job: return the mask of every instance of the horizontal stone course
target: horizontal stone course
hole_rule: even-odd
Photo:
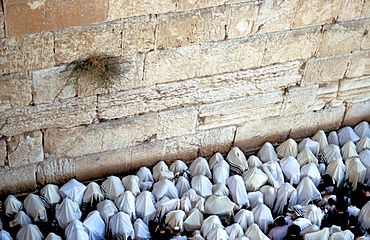
[[[11,169],[8,168],[0,170],[1,181],[0,182],[0,195],[10,194],[15,194],[31,192],[36,190],[36,175],[37,169],[35,164],[31,165],[28,165],[17,168]]]

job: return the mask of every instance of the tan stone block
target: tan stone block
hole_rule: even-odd
[[[317,50],[320,43],[321,35],[319,27],[315,27],[311,28],[307,28],[289,31],[273,33],[267,35],[266,48],[263,59],[263,64],[268,65],[281,62],[292,61],[298,59],[306,59],[314,56]]]
[[[332,25],[325,25],[323,28],[323,34],[320,46],[317,55],[321,56],[339,53],[354,51],[360,50],[364,35],[366,33],[367,23],[369,23],[365,20],[358,20],[360,21],[355,21]]]
[[[302,81],[302,86],[307,86],[320,83],[321,84],[325,82],[331,82],[343,78],[346,71],[348,67],[350,60],[350,53],[346,53],[344,54],[340,54],[317,58],[312,58],[308,60],[306,66],[304,75]]]
[[[196,0],[198,1],[190,0],[175,0],[176,4],[176,7],[177,11],[181,11],[186,10],[204,8],[214,6],[219,6],[224,4],[233,2],[234,1],[222,0]],[[233,0],[236,2],[241,2],[244,0]]]
[[[6,142],[4,138],[0,138],[0,167],[4,167],[7,163],[7,151]]]
[[[20,74],[15,74],[3,75],[0,79],[0,112],[5,111],[6,109],[22,107],[27,106],[32,102],[32,97],[31,78],[25,73],[18,73]]]
[[[75,162],[73,159],[61,158],[54,158],[56,159],[51,158],[51,159],[46,160],[38,164],[37,169],[37,183],[40,185],[45,185],[49,183],[58,184],[62,184],[69,181],[71,179],[75,177]]]
[[[173,110],[165,111],[159,113],[158,132],[159,133],[155,136],[159,139],[163,139],[176,136],[180,136],[195,133],[195,129],[198,116],[198,111],[193,107],[187,107],[185,108],[181,108]]]
[[[0,38],[5,38],[5,25],[4,16],[4,12],[1,10],[0,11]],[[0,6],[0,10],[1,8],[2,9],[2,6]]]
[[[355,0],[347,1],[349,0],[344,0],[342,3],[341,9],[338,17],[338,21],[342,22],[344,21],[348,21],[358,19],[361,17],[361,13],[363,9],[363,5],[366,4],[364,1],[360,0]]]
[[[351,58],[350,64],[349,65],[347,73],[346,71],[346,76],[347,78],[351,78],[360,77],[366,75],[370,75],[370,50],[364,50],[366,51],[361,51],[353,52]]]
[[[316,0],[308,1],[298,0],[297,5],[296,14],[293,20],[293,28],[299,28],[309,26],[320,25],[330,23],[332,23],[336,21],[341,9],[342,4],[342,0],[330,0],[326,1]]]
[[[13,194],[13,195],[32,192],[36,190],[36,164],[32,165],[29,165],[22,167],[14,169],[4,169],[0,170],[0,194],[4,195],[7,194]]]
[[[233,143],[235,136],[236,130],[236,126],[233,126],[229,127],[223,128],[208,130],[210,131],[205,131],[198,134],[200,137],[199,156],[204,156],[202,157],[208,158],[212,157],[214,153],[218,152],[222,153],[226,153],[230,150],[233,145]]]
[[[84,60],[92,55],[115,56],[120,56],[122,52],[121,44],[122,46],[122,20],[116,20],[116,21],[88,26],[82,27],[77,27],[60,30],[55,33],[55,60],[57,65],[69,63],[75,60]]]
[[[42,140],[42,134],[39,130],[34,132],[31,132],[11,137],[7,141],[8,151],[8,155],[9,167],[16,168],[24,165],[33,164],[44,161],[44,156]]]
[[[280,31],[287,30],[291,29],[291,25],[294,17],[299,0],[292,0],[288,1],[280,0],[266,0],[259,2],[259,7],[258,16],[253,28],[253,33],[259,33]]]
[[[20,34],[33,33],[57,29],[67,28],[71,26],[88,25],[92,23],[106,21],[107,17],[108,5],[106,0],[94,0],[88,1],[76,0],[66,0],[62,1],[54,0],[44,1],[46,0],[38,1],[26,0],[22,1],[14,0],[4,1],[4,6],[7,36],[12,36]]]
[[[200,143],[200,139],[198,135],[194,134],[190,135],[181,136],[165,140],[164,153],[163,160],[167,162],[167,163],[171,163],[178,159],[180,159],[184,161],[185,162],[189,162],[193,160],[198,156],[197,152],[198,154]]]
[[[46,68],[50,67],[54,65],[54,51],[53,53],[54,41],[53,34],[49,32],[42,32],[44,33],[12,37],[0,39],[0,74],[7,74],[21,72],[25,72],[31,70]]]
[[[172,48],[214,41],[219,41],[225,39],[225,26],[227,25],[230,12],[230,8],[224,6],[218,7],[194,10],[186,12],[172,13],[161,15],[159,15],[158,20],[156,45],[158,49]]]
[[[362,5],[362,8],[361,17],[366,17],[364,18],[370,17],[370,2],[368,1],[364,1]]]
[[[252,33],[253,27],[257,18],[258,10],[258,6],[253,2],[247,2],[245,3],[237,4],[233,4],[230,6],[231,10],[229,21],[227,25],[227,38],[235,38],[244,37]]]
[[[366,121],[370,122],[370,100],[365,100],[367,101],[359,102],[351,102],[347,103],[347,108],[345,114],[343,114],[343,126],[354,126],[361,122],[362,121]]]
[[[85,98],[68,99],[63,101],[50,103],[51,104],[43,104],[22,108],[7,110],[0,115],[0,122],[6,121],[4,125],[0,130],[0,134],[7,136],[14,136],[22,133],[49,128],[67,127],[65,128],[86,124],[91,124],[96,116],[96,105],[97,101],[96,96]]]
[[[199,108],[199,122],[197,128],[199,130],[206,130],[208,129],[234,125],[244,124],[245,122],[258,120],[280,115],[281,109],[281,104],[283,100],[282,92],[273,92],[275,93],[260,94],[238,99],[204,105]]]
[[[324,82],[320,84],[318,84],[319,88],[318,87],[317,97],[315,101],[315,105],[313,107],[313,111],[323,109],[329,107],[335,107],[342,104],[344,102],[339,100],[338,101],[337,96],[339,85],[339,81],[337,80],[338,81],[328,82]]]
[[[314,85],[313,85],[305,87],[291,87],[287,89],[284,93],[284,99],[282,105],[281,111],[281,115],[292,115],[292,113],[298,114],[303,113],[305,113],[311,111],[315,103],[316,98],[318,94],[318,88],[319,88],[318,84]]]
[[[341,79],[340,81],[338,93],[338,99],[339,99],[346,102],[362,102],[370,99],[370,76],[362,76],[364,77],[355,78],[347,79],[349,78]]]

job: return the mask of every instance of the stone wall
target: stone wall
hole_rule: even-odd
[[[257,149],[267,140],[276,145],[289,137],[297,139],[313,135],[319,128],[328,132],[347,125],[353,126],[363,120],[370,121],[370,41],[368,32],[370,27],[370,0],[262,0],[258,1],[236,0],[70,0],[22,0],[2,0],[0,10],[0,194],[28,192],[47,183],[62,183],[73,177],[83,181],[136,170],[141,166],[151,166],[161,159],[169,162],[179,159],[189,162],[198,156],[209,157],[216,152],[227,153],[231,146],[237,146],[247,153]],[[108,90],[66,84],[68,80],[66,66],[73,61],[85,58],[94,54],[104,54],[113,57],[119,64],[122,74]]]

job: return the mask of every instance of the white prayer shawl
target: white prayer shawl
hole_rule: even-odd
[[[260,187],[259,191],[263,193],[263,198],[264,204],[265,204],[271,209],[273,209],[276,198],[277,191],[274,187],[267,185]]]
[[[118,212],[118,208],[116,206],[111,200],[107,199],[97,204],[97,209],[99,212],[102,218],[105,222],[107,224],[109,223],[109,219],[115,214]]]
[[[184,229],[183,223],[186,217],[186,213],[184,211],[180,210],[173,210],[166,214],[165,222],[168,226],[169,228],[173,230],[175,228],[173,227],[179,226],[181,233]]]
[[[247,161],[250,168],[256,167],[259,168],[262,166],[262,162],[261,161],[257,156],[253,155],[249,156],[249,157]]]
[[[204,240],[204,239],[201,235],[199,230],[197,230],[193,232],[192,237],[187,238],[190,240]]]
[[[137,218],[133,225],[134,231],[136,238],[134,239],[139,240],[143,240],[150,239],[151,235],[149,231],[149,229],[147,225],[141,220],[143,219]]]
[[[304,206],[308,205],[310,201],[315,200],[321,200],[321,195],[317,188],[315,186],[313,182],[310,178],[306,177],[304,177],[300,182],[296,189],[297,189],[297,204]]]
[[[366,169],[365,182],[368,186],[370,183],[370,150],[368,149],[366,149],[361,152],[360,151],[359,157],[361,162],[365,167]]]
[[[45,239],[46,240],[62,240],[62,238],[54,233],[52,232],[50,232]]]
[[[268,233],[269,227],[270,224],[274,223],[274,220],[272,216],[271,210],[264,204],[259,204],[259,205],[252,209],[252,210],[254,217],[255,222],[259,227],[262,232],[266,234]]]
[[[234,211],[238,209],[238,206],[233,202],[226,196],[217,196],[213,195],[209,197],[208,197],[205,203],[205,208],[204,212],[205,214],[214,215],[227,215],[231,217],[235,216],[234,215]]]
[[[292,207],[292,206],[296,205],[297,201],[297,191],[293,186],[288,183],[284,183],[278,191],[277,193],[277,197],[275,205],[273,212],[278,215],[279,215],[283,214],[284,208],[284,206],[288,204],[288,207]]]
[[[314,135],[312,138],[312,140],[318,142],[320,147],[318,148],[320,148],[320,152],[329,144],[328,141],[327,137],[324,131],[322,130],[318,130]]]
[[[21,210],[23,206],[22,202],[17,199],[14,195],[8,195],[4,202],[5,208],[5,212],[6,216],[11,217],[12,217],[15,215]]]
[[[229,240],[229,236],[225,230],[225,229],[220,227],[215,229],[214,229],[208,234],[207,239],[208,240]]]
[[[200,230],[201,227],[204,219],[203,213],[197,208],[192,208],[188,213],[186,219],[183,224],[186,231],[191,231]]]
[[[254,217],[253,212],[245,209],[241,209],[235,214],[234,219],[235,223],[237,223],[242,227],[243,231],[246,231],[248,227],[254,223]]]
[[[326,170],[326,165],[323,163],[319,163],[318,170],[321,176],[325,174]]]
[[[32,222],[28,215],[24,212],[23,211],[19,211],[16,215],[14,219],[15,220],[10,221],[9,223],[10,227],[17,227],[21,228],[23,226],[27,224],[31,224]]]
[[[81,218],[82,214],[79,207],[78,203],[72,200],[67,197],[62,200],[61,204],[57,204],[56,206],[55,213],[55,217],[59,225],[62,229],[64,229],[68,226],[69,222],[75,219],[79,220]]]
[[[263,174],[262,170],[255,167],[248,169],[247,171],[243,173],[243,177],[244,183],[246,187],[247,192],[250,192],[259,190],[259,188],[266,184],[268,180],[268,176],[264,173]]]
[[[191,176],[203,175],[210,179],[212,178],[212,176],[208,163],[206,159],[202,157],[198,157],[190,164],[189,169]]]
[[[139,177],[140,181],[140,189],[141,191],[145,191],[151,189],[152,186],[154,182],[154,179],[152,174],[150,170],[146,167],[141,167],[137,173],[136,175]]]
[[[184,173],[188,168],[186,164],[181,160],[176,160],[170,165],[169,170],[171,171],[175,174],[180,174],[180,175]]]
[[[325,173],[330,175],[335,183],[338,188],[342,183],[345,178],[346,167],[343,162],[341,158],[335,160],[330,162],[327,167]]]
[[[120,236],[126,239],[127,239],[130,235],[132,239],[135,239],[135,234],[132,223],[131,223],[129,215],[125,213],[121,212],[117,212],[109,221],[109,229],[111,230],[112,236]]]
[[[277,161],[279,160],[276,153],[274,148],[270,142],[265,142],[258,152],[257,155],[263,164],[264,163],[271,161]]]
[[[114,202],[116,202],[119,195],[121,195],[125,190],[121,180],[118,177],[114,176],[109,176],[101,185],[102,191],[106,197]]]
[[[212,188],[212,191],[213,195],[220,196],[229,196],[230,192],[228,188],[225,184],[219,183],[218,184],[214,184]]]
[[[219,161],[224,160],[225,160],[221,153],[217,152],[208,160],[209,167],[211,171],[213,168]]]
[[[242,227],[237,223],[235,223],[225,228],[226,231],[229,236],[229,240],[234,240],[240,237],[244,236],[244,231]]]
[[[356,190],[357,188],[358,183],[362,183],[363,184],[365,179],[366,173],[366,167],[361,163],[360,159],[356,157],[357,158],[351,158],[346,161],[346,180],[348,180],[351,184],[352,190]]]
[[[261,230],[257,224],[253,224],[249,226],[245,233],[245,236],[250,239],[257,240],[269,240],[269,239]]]
[[[104,239],[106,226],[105,223],[101,217],[99,212],[96,210],[94,210],[89,213],[86,218],[83,222],[83,226],[84,226],[89,236],[89,240],[102,240]]]
[[[321,223],[324,215],[323,214],[322,210],[315,205],[314,204],[310,204],[300,209],[304,212],[304,216],[311,221],[311,223],[316,225],[321,226]]]
[[[153,188],[152,193],[155,197],[158,202],[162,197],[166,196],[171,199],[180,197],[178,195],[178,191],[173,182],[167,179],[162,179],[154,184]]]
[[[24,207],[28,216],[29,216],[36,222],[47,222],[48,220],[46,211],[45,206],[43,202],[39,196],[35,194],[31,193],[25,198],[24,203]]]
[[[10,232],[4,231],[6,230],[1,230],[0,233],[0,239],[3,240],[13,240],[13,239],[9,233]]]
[[[202,235],[203,236],[207,239],[208,234],[214,229],[221,227],[222,228],[223,226],[220,219],[217,215],[212,215],[204,219],[201,229],[200,230],[200,231]]]
[[[210,180],[210,179],[203,175],[196,175],[198,176],[194,176],[191,181],[191,186],[196,192],[196,193],[205,198],[208,196],[212,195],[212,184]]]
[[[356,149],[356,145],[351,141],[349,140],[342,146],[341,151],[342,156],[345,161],[349,158],[353,157],[357,157],[359,156]]]
[[[308,233],[304,235],[304,240],[312,240],[325,239],[329,239],[330,234],[329,230],[330,229],[326,227],[316,232]]]
[[[129,175],[122,178],[122,182],[125,189],[131,191],[136,197],[140,192],[140,180],[138,176],[134,175]]]
[[[144,222],[148,225],[149,221],[154,219],[156,211],[156,209],[154,205],[155,201],[154,197],[151,192],[147,191],[143,191],[137,196],[135,206],[136,211],[138,215],[142,218]]]
[[[341,157],[340,149],[338,145],[330,144],[324,148],[321,154],[322,155],[322,159],[328,164],[331,164],[329,163],[338,159],[341,159],[342,161],[342,155]]]
[[[52,207],[49,205],[53,205],[58,203],[61,201],[61,197],[59,194],[59,188],[57,185],[53,184],[46,184],[40,191],[40,196],[41,198],[44,202],[46,207],[48,208]]]
[[[350,126],[346,126],[338,130],[338,137],[340,146],[342,146],[349,140],[353,141],[355,144],[359,139],[360,141],[360,138]]]
[[[301,152],[305,147],[309,148],[312,153],[317,157],[319,153],[320,149],[320,144],[317,142],[309,138],[305,138],[299,143],[298,148],[299,146],[299,152]]]
[[[318,186],[321,180],[321,176],[319,171],[317,165],[311,162],[303,166],[302,167],[300,171],[301,178],[302,180],[305,176],[306,177],[310,178],[313,182],[316,188]]]
[[[307,234],[309,233],[316,232],[320,230],[320,227],[317,225],[314,224],[306,228],[302,231],[301,231],[300,235],[303,237]]]
[[[248,197],[251,209],[252,209],[262,203],[264,203],[263,194],[263,193],[259,191],[254,191],[256,192],[250,192],[248,193]]]
[[[278,189],[284,182],[284,176],[280,166],[277,161],[268,161],[261,166],[261,168],[263,171],[268,177],[268,181],[270,184],[271,185]]]
[[[179,196],[181,196],[187,191],[191,188],[189,181],[186,177],[182,176],[180,176],[177,180],[175,186],[178,192]]]
[[[83,196],[83,202],[86,203],[91,203],[92,206],[93,202],[97,203],[101,202],[104,198],[104,196],[99,185],[98,184],[94,182],[91,182],[88,184]]]
[[[296,157],[298,153],[298,145],[296,141],[294,139],[290,138],[286,140],[276,148],[277,155],[281,158],[284,158],[289,156]]]
[[[240,174],[246,170],[248,169],[248,163],[246,158],[243,152],[237,147],[233,147],[228,153],[226,159],[226,160],[230,165],[230,170],[233,172]]]
[[[188,198],[192,208],[197,208],[201,211],[203,212],[204,210],[205,198],[204,198],[197,194],[195,190],[191,188],[186,192],[184,194],[181,199],[182,200]]]
[[[370,127],[368,122],[367,121],[363,121],[361,122],[355,126],[354,130],[357,135],[361,138],[366,137],[364,136],[370,137]]]
[[[317,167],[318,165],[318,160],[315,156],[311,151],[309,148],[306,147],[301,150],[303,151],[300,151],[297,157],[297,160],[301,167],[311,162],[313,162]]]
[[[292,156],[287,156],[289,157],[284,157],[284,158],[280,160],[280,163],[282,171],[289,181],[290,184],[293,185],[295,184],[296,185],[299,183],[300,179],[300,165],[296,159]]]
[[[70,222],[65,230],[65,235],[67,239],[68,240],[89,240],[89,238],[88,234],[85,229],[81,221],[75,219]]]
[[[240,208],[242,205],[246,205],[246,207],[249,207],[250,205],[248,198],[247,192],[243,179],[240,175],[231,175],[227,180],[227,186],[230,192],[231,197],[234,203],[236,203]]]
[[[72,179],[65,184],[59,189],[59,192],[62,198],[66,198],[67,197],[73,200],[78,203],[79,206],[81,206],[83,198],[83,195],[86,188],[86,186],[80,182],[75,179]]]
[[[118,197],[116,205],[119,210],[120,211],[124,212],[129,215],[131,220],[135,220],[136,218],[136,211],[135,209],[136,199],[132,192],[130,191],[126,191]]]
[[[354,235],[351,231],[347,229],[347,230],[342,231],[331,234],[329,240],[354,240]]]
[[[328,141],[329,145],[332,144],[339,146],[339,139],[336,131],[331,131],[328,136]]]
[[[366,136],[366,137],[361,138],[356,144],[356,150],[359,154],[360,153],[364,150],[366,149],[370,149],[370,138]]]
[[[169,212],[175,210],[179,210],[180,208],[180,199],[176,198],[174,199],[170,199],[167,197],[163,197],[162,199],[155,204],[156,210],[156,219],[161,219]]]
[[[213,171],[213,180],[212,178],[213,184],[215,184],[221,183],[226,184],[227,179],[230,175],[230,167],[228,163],[224,160],[221,160],[215,165],[212,171]]]
[[[244,236],[236,238],[236,240],[250,240],[250,239]]]
[[[363,229],[367,229],[370,228],[370,201],[368,201],[361,209],[358,216],[358,220],[360,223]]]
[[[16,239],[19,240],[40,240],[44,238],[41,232],[37,226],[33,224],[28,224],[26,225],[25,225],[20,229],[16,235]]]
[[[167,174],[161,174],[161,172],[165,173],[167,172],[171,172],[171,173],[173,177],[173,172],[170,171],[168,166],[163,160],[161,161],[160,161],[152,168],[153,176],[153,177],[156,182],[165,178],[160,178],[162,177],[161,175],[165,176]]]

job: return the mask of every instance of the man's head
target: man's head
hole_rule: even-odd
[[[175,226],[173,230],[174,235],[176,236],[180,235],[180,227],[179,226]]]
[[[274,220],[276,221],[274,221],[276,226],[282,226],[286,225],[286,222],[284,217],[283,216],[279,216]]]

